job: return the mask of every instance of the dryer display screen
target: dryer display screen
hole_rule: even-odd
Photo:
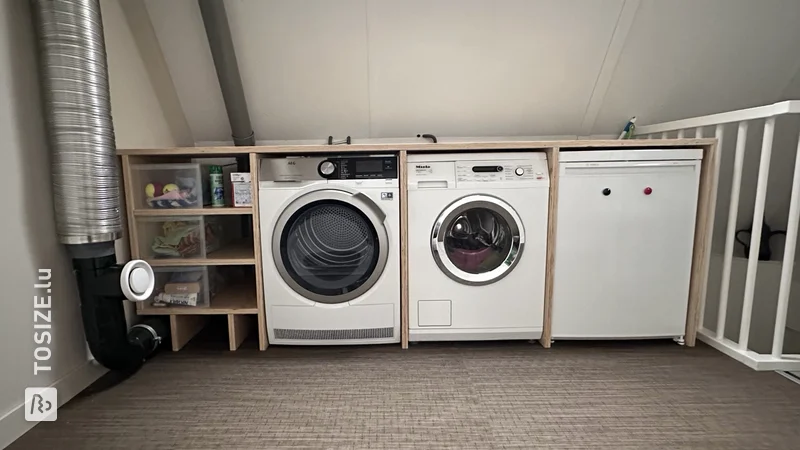
[[[374,173],[383,173],[383,161],[379,159],[361,159],[356,161],[355,165],[357,174]]]

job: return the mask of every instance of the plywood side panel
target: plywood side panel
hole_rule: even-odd
[[[408,199],[407,176],[407,154],[404,150],[399,153],[399,161],[400,169],[399,173],[400,193],[400,207],[401,221],[400,225],[401,273],[401,345],[403,349],[407,349],[409,340],[409,293],[408,289],[409,285],[408,254]]]
[[[700,317],[700,309],[703,304],[703,298],[708,280],[709,260],[708,256],[711,251],[714,215],[715,189],[718,177],[716,160],[719,156],[716,142],[704,148],[704,157],[702,162],[694,240],[694,250],[692,259],[691,274],[685,336],[685,345],[691,347],[695,346]]]
[[[559,181],[559,148],[555,147],[547,150],[547,154],[550,184],[548,207],[547,245],[546,254],[545,284],[544,301],[543,329],[540,341],[541,345],[546,348],[550,348],[552,341],[552,320],[554,284],[557,222],[558,189]]]
[[[255,262],[256,298],[258,310],[258,319],[259,349],[263,351],[268,347],[267,322],[264,294],[261,238],[260,225],[260,218],[258,196],[259,156],[256,154],[250,154],[251,187],[253,203],[252,207],[253,211],[252,220],[253,239]]]

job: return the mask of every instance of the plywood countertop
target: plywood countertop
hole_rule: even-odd
[[[274,145],[243,147],[228,146],[218,147],[185,147],[134,149],[118,149],[117,155],[140,156],[187,155],[220,155],[231,156],[252,154],[291,154],[314,153],[368,152],[385,151],[429,152],[446,151],[476,151],[546,149],[556,147],[563,149],[598,149],[621,148],[683,147],[698,148],[714,144],[716,139],[649,139],[645,140],[577,140],[555,141],[510,141],[426,143],[391,143],[336,145]]]

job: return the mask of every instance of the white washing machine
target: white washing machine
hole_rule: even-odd
[[[323,345],[396,343],[400,341],[400,215],[397,158],[393,155],[267,158],[260,161],[259,199],[264,290],[270,344]]]
[[[521,152],[520,153],[408,155],[409,257],[409,324],[411,341],[520,339],[535,339],[542,336],[549,183],[545,153]]]

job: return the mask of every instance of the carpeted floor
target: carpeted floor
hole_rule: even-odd
[[[559,342],[549,351],[528,343],[418,344],[405,352],[397,347],[271,348],[264,353],[248,349],[232,352],[189,348],[177,353],[161,353],[130,380],[105,392],[75,399],[59,411],[58,422],[41,423],[9,448],[14,449],[318,449],[529,448],[646,449],[718,449],[800,448],[800,386],[774,373],[757,373],[708,347],[682,348],[672,343],[609,343],[599,344]]]

